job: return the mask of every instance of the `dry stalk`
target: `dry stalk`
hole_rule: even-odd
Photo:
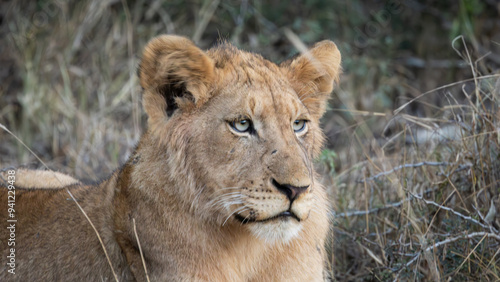
[[[136,238],[140,253],[140,254],[144,269],[147,281],[150,282],[150,280],[147,269],[141,246],[137,232],[135,220],[135,218],[132,219],[133,223],[134,233]]]

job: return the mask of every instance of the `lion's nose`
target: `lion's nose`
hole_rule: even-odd
[[[299,187],[287,184],[282,184],[278,183],[273,177],[272,181],[273,185],[282,193],[286,195],[288,199],[292,202],[301,194],[308,190],[309,185]]]

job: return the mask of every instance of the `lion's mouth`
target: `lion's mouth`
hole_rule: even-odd
[[[235,215],[235,218],[243,224],[259,222],[260,223],[266,222],[274,220],[287,220],[291,218],[295,219],[299,222],[301,221],[299,217],[294,213],[290,211],[285,211],[277,215],[267,218],[259,220],[253,217],[244,217],[238,214]]]

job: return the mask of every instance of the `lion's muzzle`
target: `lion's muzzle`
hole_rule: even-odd
[[[295,199],[305,192],[306,192],[310,185],[297,187],[289,184],[282,184],[278,183],[274,178],[271,181],[274,186],[275,187],[276,187],[278,191],[286,195],[287,197],[290,201],[290,205],[292,204]]]

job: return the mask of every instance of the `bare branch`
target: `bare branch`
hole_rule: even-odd
[[[354,211],[341,213],[335,213],[335,211],[332,212],[333,216],[336,218],[342,217],[361,216],[373,213],[377,213],[380,211],[392,208],[396,208],[401,206],[404,202],[411,200],[411,197],[406,199],[399,202],[388,204],[382,207],[376,208],[371,209],[363,211],[361,210]]]
[[[369,209],[370,210],[359,210],[341,213],[337,213],[333,210],[332,213],[333,217],[338,218],[342,217],[361,216],[374,213],[377,213],[383,210],[400,207],[403,203],[410,201],[412,198],[410,197],[395,203],[391,203],[381,207]],[[435,191],[435,189],[428,189],[421,194],[426,194]]]
[[[435,206],[439,208],[450,212],[465,220],[467,220],[476,224],[488,230],[490,229],[489,226],[488,226],[469,216],[464,215],[456,211],[451,208],[441,205],[433,201],[425,199],[421,196],[419,195],[415,195],[410,192],[408,192],[411,196],[426,203],[426,204]]]
[[[480,217],[482,221],[487,223],[489,227],[491,232],[494,233],[498,233],[498,230],[491,225],[491,224],[482,214],[474,205],[472,205],[473,209],[477,212]],[[490,205],[490,209],[493,204],[493,199]]]
[[[455,163],[443,162],[429,162],[425,161],[423,162],[412,164],[404,164],[396,167],[388,171],[384,171],[377,174],[371,177],[364,179],[358,180],[358,183],[363,183],[366,181],[370,181],[379,178],[379,177],[388,175],[400,170],[404,168],[415,168],[425,166],[448,166],[455,165]]]
[[[434,249],[440,246],[463,239],[470,239],[476,237],[484,237],[493,238],[499,241],[500,241],[500,235],[494,234],[495,233],[481,232],[473,232],[475,233],[464,234],[441,241],[434,244],[433,245],[426,248],[425,251],[430,251],[428,250]]]
[[[401,267],[399,271],[410,266],[412,264],[419,258],[422,253],[422,252],[426,252],[437,248],[443,245],[460,240],[465,239],[471,239],[475,237],[483,237],[493,238],[499,241],[500,241],[500,236],[496,234],[492,233],[482,232],[475,232],[473,233],[467,234],[463,234],[459,236],[449,238],[442,241],[440,241],[422,250],[413,258],[409,261],[402,267]]]

